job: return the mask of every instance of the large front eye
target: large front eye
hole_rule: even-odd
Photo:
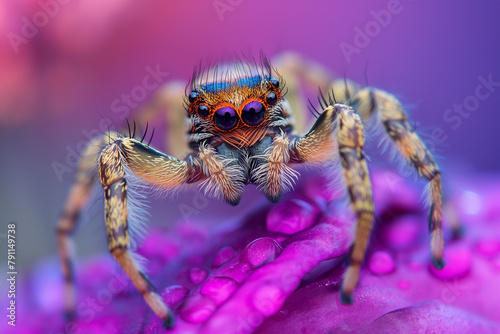
[[[266,110],[262,103],[258,101],[251,101],[245,105],[242,111],[242,118],[245,123],[249,125],[254,126],[259,125],[265,119],[266,115]]]
[[[238,121],[238,117],[236,111],[231,107],[225,107],[218,109],[215,111],[214,118],[214,122],[217,127],[223,130],[227,130],[231,129],[237,125]]]

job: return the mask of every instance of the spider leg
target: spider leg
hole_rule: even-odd
[[[129,209],[127,203],[127,185],[133,178],[135,182],[138,178],[154,186],[168,190],[186,183],[194,182],[202,177],[196,162],[190,156],[184,161],[168,156],[135,139],[126,137],[117,133],[112,133],[92,140],[88,145],[80,162],[79,170],[84,171],[96,164],[96,157],[91,155],[99,155],[97,161],[98,176],[104,190],[105,202],[105,215],[108,244],[111,253],[124,270],[155,314],[162,318],[166,327],[172,327],[174,323],[174,316],[157,293],[148,278],[134,261],[130,250],[129,223]],[[91,188],[92,180],[96,175],[86,178],[80,173],[72,189],[59,223],[57,230],[61,257],[67,292],[66,311],[71,314],[75,305],[74,281],[71,269],[71,259],[69,251],[69,237],[74,228],[79,213],[87,199]]]
[[[78,170],[75,182],[71,189],[56,228],[57,238],[61,264],[65,285],[65,298],[64,307],[67,318],[72,318],[74,314],[76,298],[74,284],[73,260],[71,235],[75,229],[79,214],[82,208],[88,200],[93,184],[98,174],[90,169],[95,165],[96,158],[104,144],[105,145],[107,137],[103,135],[92,139],[87,145],[78,163]],[[85,172],[89,171],[90,175]]]
[[[354,243],[350,255],[350,263],[343,280],[341,295],[341,302],[346,303],[352,303],[351,295],[358,281],[360,268],[367,246],[373,222],[374,210],[372,195],[372,188],[367,165],[363,154],[364,138],[363,126],[359,116],[351,107],[339,104],[327,107],[317,120],[309,132],[302,137],[293,141],[290,146],[292,162],[315,163],[326,163],[336,161],[340,158],[352,210],[356,214],[357,220]]]
[[[284,192],[291,190],[295,181],[299,174],[288,166],[290,160],[289,141],[289,137],[283,133],[280,133],[275,136],[271,145],[267,148],[262,156],[257,156],[255,163],[259,166],[252,170],[252,177],[253,181],[264,193],[269,200],[273,202],[278,202],[281,198]]]
[[[431,234],[431,239],[430,246],[433,263],[439,270],[444,266],[443,255],[443,251],[444,245],[442,227],[442,216],[443,212],[442,203],[442,184],[440,170],[432,155],[418,135],[413,130],[408,121],[407,115],[399,101],[392,95],[384,91],[372,88],[364,88],[357,92],[356,96],[352,101],[353,105],[359,112],[364,121],[368,121],[375,116],[376,121],[381,123],[385,131],[405,158],[417,171],[419,176],[428,180],[429,184],[429,188],[428,198],[430,203],[429,224],[429,230]]]
[[[286,97],[290,105],[291,110],[295,120],[294,128],[299,132],[303,131],[307,125],[307,114],[301,111],[307,110],[308,103],[303,92],[304,88],[318,89],[316,88],[326,89],[332,78],[328,70],[321,64],[302,57],[299,53],[291,52],[285,52],[274,57],[272,63],[276,68],[278,74],[284,77],[286,85]]]
[[[185,95],[186,83],[178,81],[171,81],[159,87],[154,93],[153,97],[134,114],[134,117],[139,124],[145,124],[156,118],[160,115],[166,127],[164,140],[166,152],[174,156],[182,157],[185,153],[189,151],[185,137],[186,133],[184,95]]]
[[[205,194],[217,197],[221,197],[228,203],[234,206],[238,204],[240,200],[244,185],[244,173],[237,161],[237,159],[222,159],[215,149],[208,145],[209,144],[202,143],[199,148],[199,152],[198,156],[202,164],[203,172],[207,179],[201,184],[205,189]]]
[[[105,215],[109,249],[111,253],[122,267],[151,309],[163,320],[166,327],[172,327],[174,323],[174,316],[162,299],[157,293],[149,280],[132,258],[128,228],[127,185],[127,179],[136,176],[149,183],[159,187],[169,189],[192,181],[196,169],[190,160],[182,161],[164,154],[132,138],[119,138],[104,148],[99,157],[99,178],[104,189],[105,199]],[[129,170],[134,175],[129,174]]]

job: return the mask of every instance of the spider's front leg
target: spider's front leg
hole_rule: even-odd
[[[168,189],[191,181],[196,169],[190,160],[184,161],[165,155],[132,138],[120,138],[105,147],[98,158],[99,178],[104,189],[105,201],[105,218],[109,249],[111,253],[122,267],[151,309],[163,320],[166,327],[172,327],[174,323],[174,317],[172,313],[157,293],[149,280],[133,260],[129,249],[130,243],[128,228],[127,185],[127,179],[133,175],[149,183],[159,187]]]
[[[343,280],[340,300],[344,303],[352,303],[351,295],[359,279],[360,265],[364,257],[373,223],[374,211],[371,182],[363,151],[364,141],[364,132],[360,117],[351,107],[341,104],[329,105],[318,118],[309,132],[302,137],[294,140],[291,144],[291,162],[321,164],[336,163],[340,157],[352,210],[356,215],[357,219],[354,243],[350,255],[350,263]]]

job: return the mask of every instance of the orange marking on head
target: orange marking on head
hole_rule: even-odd
[[[188,112],[189,116],[198,116],[206,122],[210,122],[210,131],[214,136],[218,137],[223,141],[233,146],[240,147],[249,146],[253,145],[260,140],[266,135],[268,127],[271,122],[269,110],[284,97],[280,89],[280,85],[273,84],[268,78],[259,82],[255,82],[253,86],[246,86],[238,83],[239,81],[211,84],[210,88],[206,88],[209,86],[201,86],[195,89],[189,96]],[[266,114],[259,118],[259,111],[254,110],[261,110]],[[223,88],[213,89],[213,85],[218,85]],[[222,122],[226,122],[227,126],[221,126]],[[226,115],[226,119],[221,119],[222,115]],[[248,106],[249,103],[253,103],[255,105]],[[245,106],[250,109],[245,110]],[[222,108],[232,108],[225,110]],[[247,117],[243,117],[245,112]],[[271,95],[272,99],[267,98]]]

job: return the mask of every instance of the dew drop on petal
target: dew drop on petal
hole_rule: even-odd
[[[376,275],[383,275],[391,273],[395,270],[395,265],[393,257],[387,252],[383,251],[379,251],[372,254],[369,261],[369,268],[372,273]]]
[[[222,303],[234,292],[238,285],[236,281],[229,277],[219,276],[211,277],[204,282],[201,288],[200,292],[202,295],[210,297],[214,301],[216,305],[220,305]]]
[[[297,199],[293,199],[284,201],[278,204],[271,209],[267,216],[266,222],[268,230],[272,232],[278,232],[286,234],[294,234],[303,230],[311,226],[314,222],[318,214],[318,210],[305,201]]]
[[[241,260],[248,262],[251,266],[255,267],[260,265],[274,261],[276,257],[280,255],[282,251],[282,247],[275,239],[268,237],[264,237],[255,240],[250,243],[241,254]]]
[[[198,295],[194,295],[186,300],[186,301],[182,306],[179,313],[182,319],[189,322],[194,323],[199,323],[203,322],[208,319],[215,309],[215,305],[213,301],[209,298],[205,296]]]
[[[212,266],[214,269],[219,267],[229,260],[235,253],[236,251],[231,247],[227,246],[220,249],[215,256],[215,257],[212,263]]]
[[[189,290],[180,285],[173,285],[164,289],[164,290],[161,294],[162,297],[167,305],[172,306],[179,302],[180,301],[187,295],[188,291]]]
[[[192,283],[197,284],[201,283],[207,276],[207,272],[206,271],[196,267],[192,268],[191,268],[189,272],[189,277]]]
[[[274,285],[263,285],[257,290],[253,296],[253,304],[255,308],[265,316],[269,316],[277,312],[281,307],[285,299],[285,295],[281,289]]]

